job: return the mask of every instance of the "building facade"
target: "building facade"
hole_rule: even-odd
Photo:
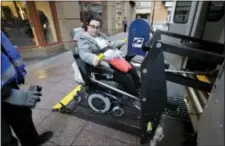
[[[152,20],[150,20],[151,16],[150,18],[151,14],[152,4],[151,0],[150,2],[142,2],[138,1],[140,2],[136,2],[136,18],[140,18],[145,19],[149,22]]]
[[[102,20],[102,31],[110,36],[123,30],[122,23],[123,18],[127,17],[130,22],[135,19],[135,6],[134,2],[122,2],[94,1],[36,1],[1,1],[2,31],[6,33],[6,34],[10,40],[17,48],[20,51],[23,58],[26,59],[37,57],[44,57],[49,56],[53,54],[59,53],[65,50],[68,50],[72,47],[73,43],[70,33],[73,28],[82,26],[83,21],[86,16],[88,11],[95,11],[101,16]]]
[[[165,23],[169,21],[172,8],[174,2],[170,1],[169,2],[164,0],[159,0],[157,1],[148,1],[150,2],[144,1],[137,1],[136,4],[136,18],[140,18],[145,19],[151,24],[153,24],[153,26],[157,26],[167,24]]]
[[[160,1],[161,0],[157,1],[152,1],[151,18],[151,22],[153,19],[154,24],[165,24],[167,22],[168,18],[168,16],[170,16],[172,8],[174,2],[169,1],[171,2],[169,2],[164,0]],[[154,15],[153,13],[154,10]]]
[[[166,2],[165,5],[167,8],[168,15],[167,18],[167,22],[168,24],[171,20],[172,10],[174,3],[174,2],[169,1],[171,2]]]

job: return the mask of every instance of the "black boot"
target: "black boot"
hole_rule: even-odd
[[[45,132],[40,135],[39,134],[39,139],[36,145],[37,146],[41,145],[50,140],[53,136],[53,132],[51,131],[47,131],[49,132]]]

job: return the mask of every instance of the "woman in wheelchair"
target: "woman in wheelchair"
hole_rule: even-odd
[[[103,53],[108,50],[113,49],[112,50],[120,48],[125,44],[125,42],[121,40],[115,41],[108,41],[104,35],[100,32],[101,22],[101,20],[97,14],[91,13],[93,14],[89,15],[83,27],[84,30],[80,35],[78,40],[77,49],[80,59],[91,66],[92,68],[96,68],[97,67],[102,66],[110,68],[114,70],[113,75],[113,80],[120,84],[121,84],[125,91],[135,96],[139,97],[140,83],[140,79],[135,68],[133,67],[126,73],[120,71],[115,68],[106,61],[104,60],[105,59],[101,60],[97,56],[101,53],[105,54]]]

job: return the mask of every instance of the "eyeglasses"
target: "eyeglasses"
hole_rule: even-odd
[[[98,30],[100,30],[100,26],[90,25],[88,25],[92,28]]]

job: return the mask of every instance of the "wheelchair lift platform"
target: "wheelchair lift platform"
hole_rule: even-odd
[[[83,119],[89,121],[121,131],[135,136],[140,137],[141,133],[140,124],[140,118],[136,117],[134,113],[138,111],[135,109],[130,108],[130,114],[128,113],[125,115],[121,117],[116,117],[111,113],[103,114],[105,115],[94,113],[88,106],[84,99],[83,101],[79,103],[79,105],[75,102],[71,102],[66,106],[65,107],[61,106],[60,110],[56,110],[56,106],[52,108],[56,111]],[[179,146],[184,145],[186,141],[189,146],[190,144],[188,137],[189,138],[193,132],[193,129],[192,129],[190,120],[187,113],[185,115],[184,111],[186,111],[185,103],[183,101],[180,97],[179,102],[179,106],[178,108],[182,110],[182,114],[178,114],[178,113],[174,111],[168,110],[162,115],[161,123],[163,127],[164,133],[164,138],[156,145],[159,146],[164,146],[168,144],[175,146]],[[129,110],[129,108],[128,108],[124,110]],[[191,144],[193,146],[194,146],[192,142]]]
[[[193,146],[196,145],[196,130],[192,122],[193,122],[190,115],[193,114],[199,118],[201,114],[196,106],[196,100],[192,101],[194,108],[197,108],[196,113],[190,113],[188,105],[184,97],[167,97],[167,91],[174,87],[167,87],[167,81],[182,85],[186,88],[194,89],[202,92],[200,93],[210,93],[213,86],[213,82],[205,82],[198,76],[206,73],[206,69],[213,68],[224,62],[224,56],[220,53],[224,51],[216,52],[211,49],[215,47],[223,49],[223,45],[186,36],[157,30],[152,39],[148,41],[145,47],[149,47],[149,50],[142,63],[140,71],[141,75],[141,111],[137,111],[136,109],[128,108],[125,109],[125,115],[121,117],[116,117],[110,113],[104,114],[97,114],[89,108],[85,99],[81,99],[78,97],[82,96],[82,86],[79,86],[53,107],[53,110],[72,115],[90,121],[114,128],[140,137],[141,142],[139,143],[146,145],[156,142],[158,146],[162,146],[171,145],[176,146],[189,145]],[[191,58],[187,63],[186,69],[195,72],[191,76],[184,72],[175,72],[165,71],[164,55],[163,51]],[[160,35],[164,35],[181,39],[181,42],[186,42],[176,44],[174,43],[163,41]],[[196,62],[201,63],[204,67],[201,66],[201,70],[196,72]],[[162,127],[163,131],[159,132],[160,127]]]
[[[69,109],[74,109],[68,114],[74,115],[79,118],[87,120],[100,124],[110,127],[114,128],[119,129],[122,131],[124,131],[133,135],[134,135],[138,136],[140,133],[139,122],[140,118],[139,118],[134,115],[138,115],[138,111],[136,109],[132,108],[125,108],[125,111],[129,111],[129,113],[127,113],[121,117],[112,116],[114,115],[112,114],[114,113],[110,112],[106,114],[102,114],[94,112],[92,109],[90,109],[89,105],[88,105],[86,100],[83,100],[79,103],[72,103],[70,104],[74,107]]]

